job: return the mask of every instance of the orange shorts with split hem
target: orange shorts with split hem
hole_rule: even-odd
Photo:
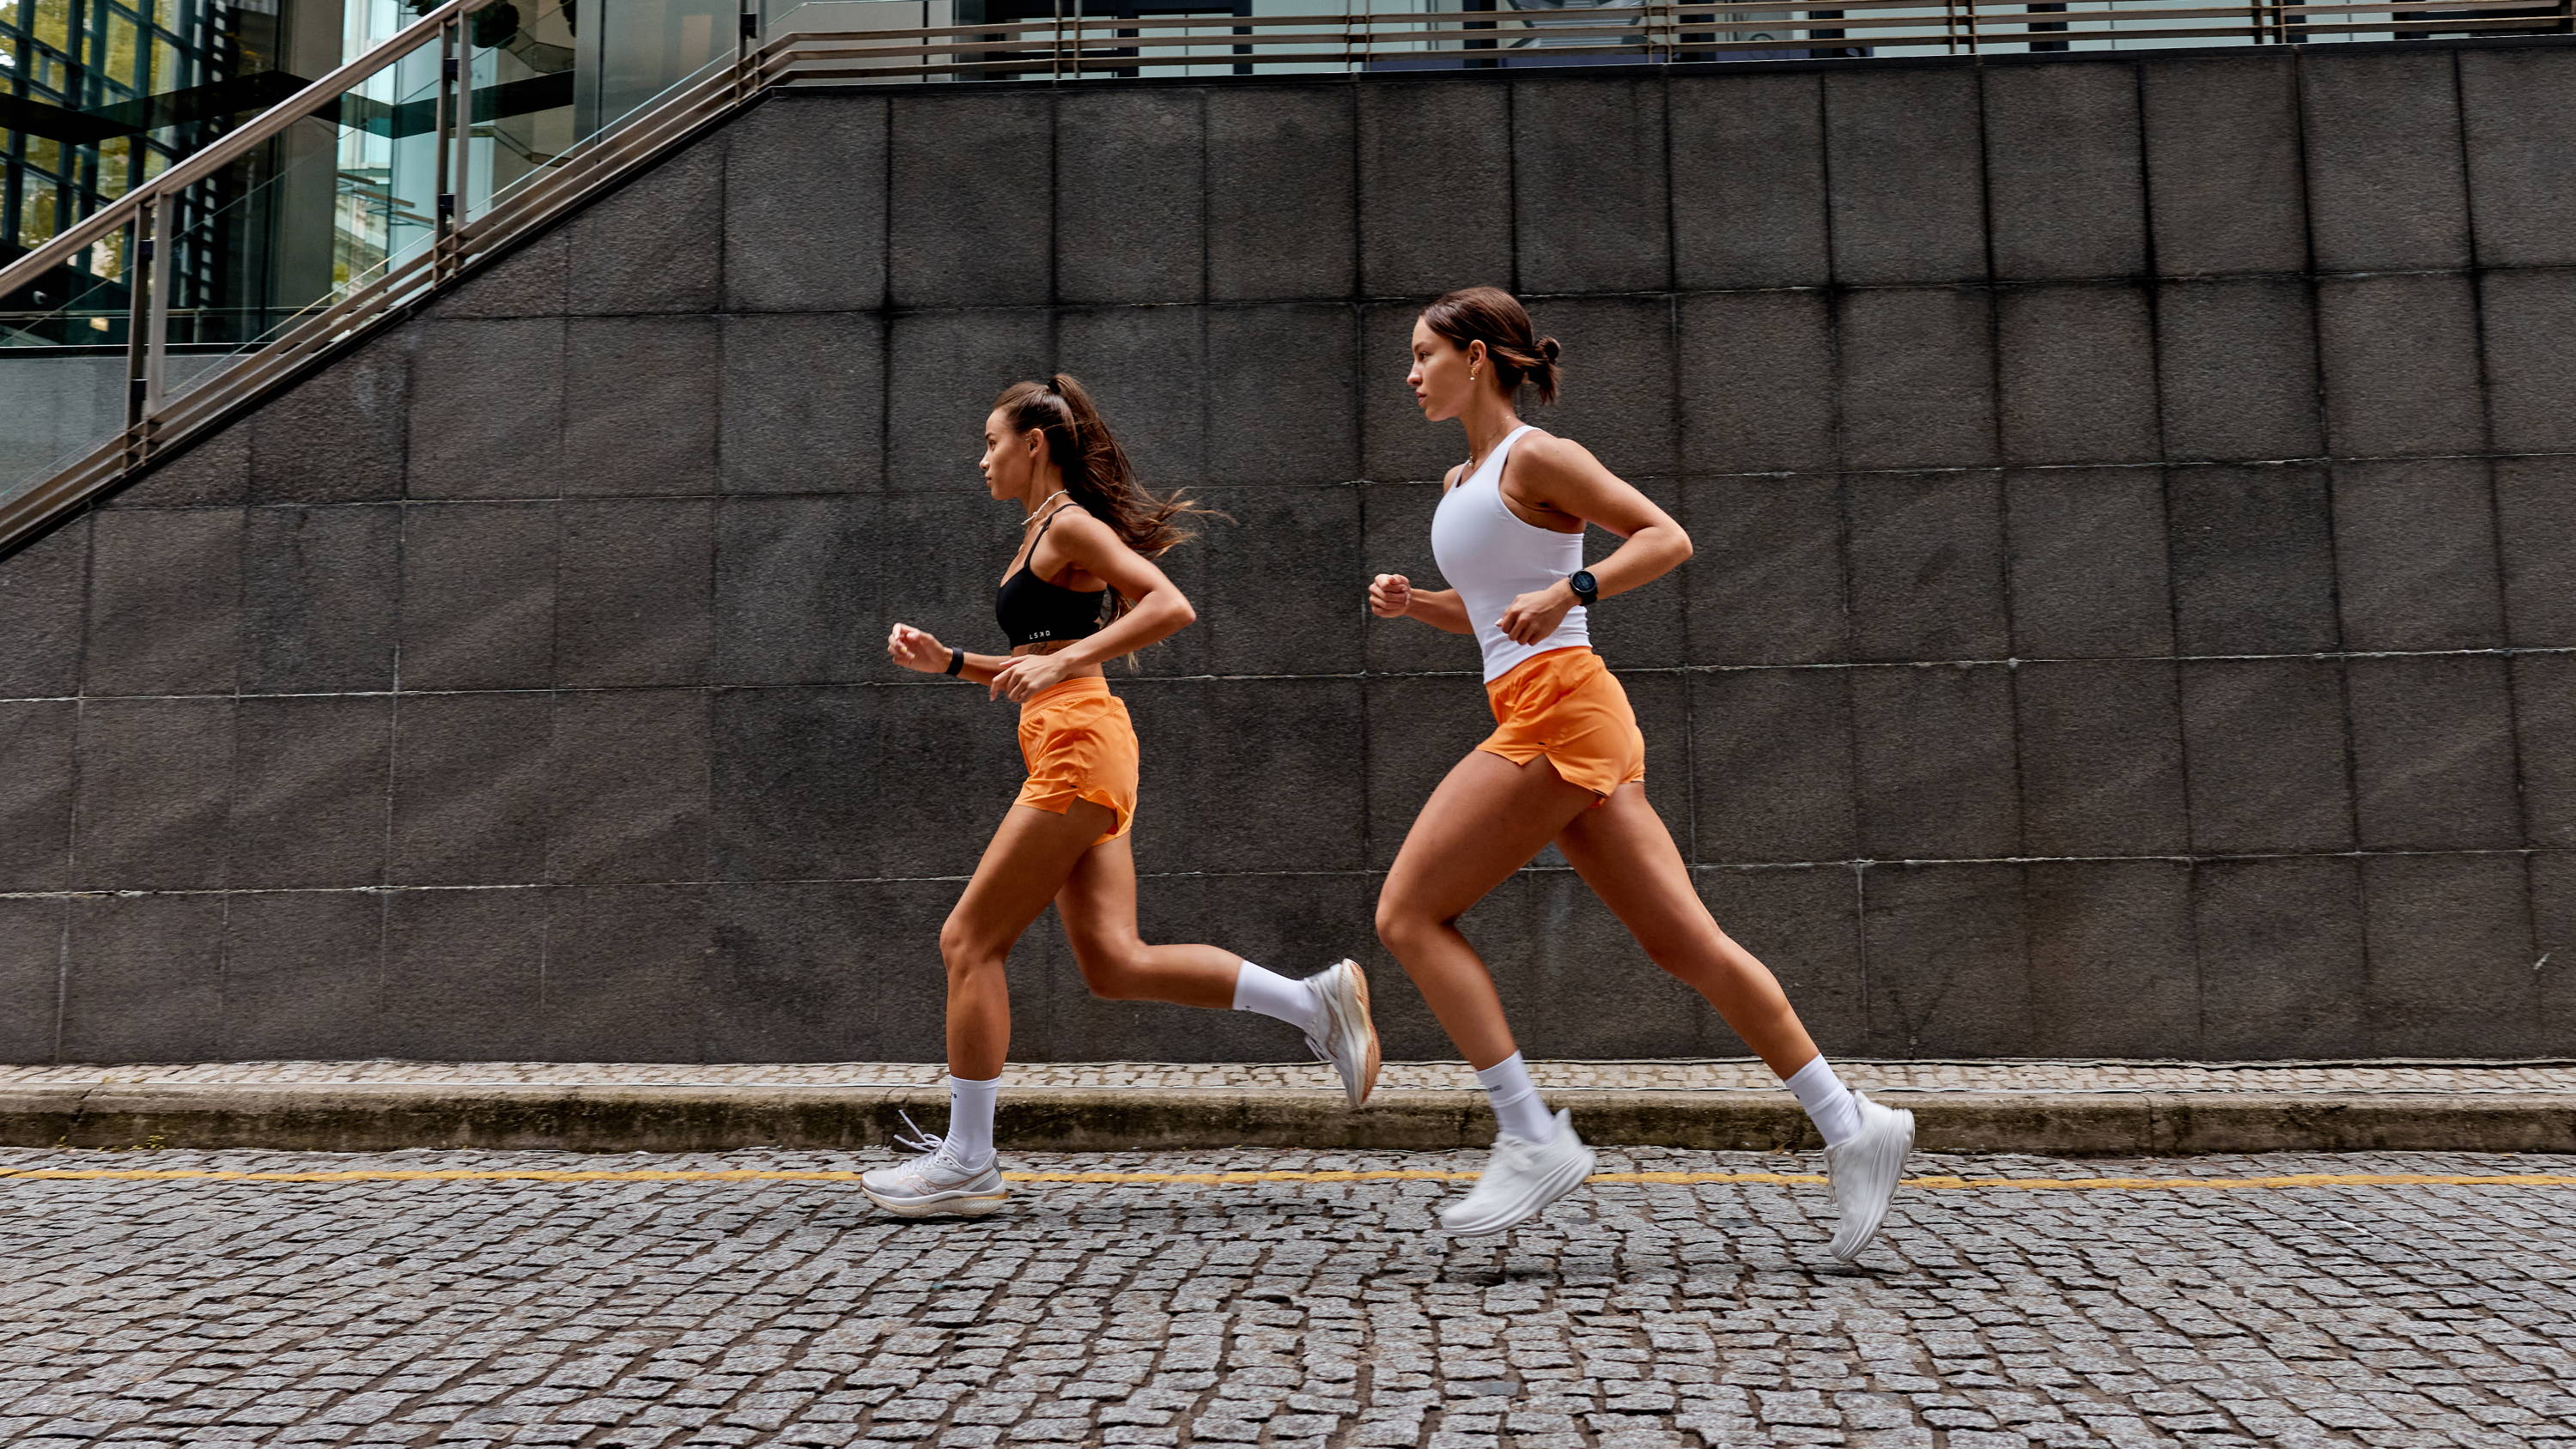
[[[1029,774],[1014,803],[1058,814],[1068,813],[1074,800],[1090,801],[1112,811],[1113,828],[1093,842],[1094,846],[1128,833],[1138,794],[1139,746],[1127,709],[1100,677],[1066,679],[1023,702],[1017,737]]]
[[[1596,652],[1574,645],[1532,656],[1485,686],[1498,728],[1476,747],[1522,765],[1544,754],[1562,778],[1596,795],[1596,807],[1623,784],[1644,778],[1646,748],[1625,690]]]

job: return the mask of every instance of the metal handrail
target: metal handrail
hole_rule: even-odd
[[[175,193],[216,173],[296,123],[322,110],[435,37],[445,25],[496,0],[448,0],[381,45],[325,75],[244,125],[122,195],[117,201],[64,230],[29,253],[0,268],[0,296],[9,296],[134,218],[152,200]]]

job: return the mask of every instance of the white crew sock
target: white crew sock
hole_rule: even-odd
[[[1821,1054],[1784,1080],[1818,1129],[1828,1147],[1836,1146],[1858,1134],[1861,1124],[1858,1105],[1853,1093],[1841,1081]]]
[[[951,1113],[945,1144],[950,1155],[969,1167],[979,1166],[994,1155],[993,1139],[996,1101],[1001,1077],[985,1080],[962,1079],[952,1074],[946,1079],[951,1099]]]
[[[1486,1090],[1499,1125],[1505,1133],[1531,1143],[1546,1143],[1554,1137],[1555,1123],[1529,1076],[1522,1054],[1517,1052],[1503,1061],[1476,1073],[1479,1082]]]
[[[1244,959],[1240,965],[1234,992],[1233,1010],[1257,1012],[1284,1022],[1311,1036],[1321,1029],[1321,1005],[1316,993],[1304,981],[1287,978]]]

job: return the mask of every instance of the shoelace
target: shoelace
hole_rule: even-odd
[[[898,1114],[913,1135],[909,1138],[897,1133],[895,1140],[896,1145],[926,1154],[938,1152],[945,1144],[945,1137],[933,1138],[917,1125],[905,1110],[898,1108]]]

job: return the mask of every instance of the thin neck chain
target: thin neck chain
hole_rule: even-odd
[[[1066,490],[1060,489],[1041,500],[1024,521],[1023,525],[1024,529],[1043,516],[1047,516],[1042,512],[1048,503],[1059,497],[1066,497]]]

